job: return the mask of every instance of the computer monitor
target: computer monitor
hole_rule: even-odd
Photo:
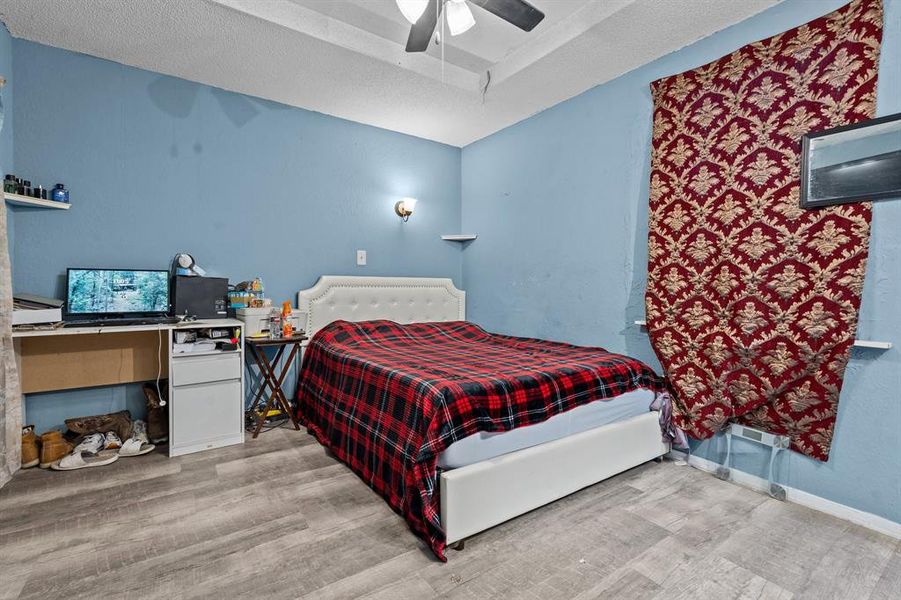
[[[165,270],[121,270],[68,268],[67,273],[67,316],[77,317],[154,316],[163,316],[169,312],[169,273]]]

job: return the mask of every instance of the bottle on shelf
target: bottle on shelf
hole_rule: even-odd
[[[50,196],[53,201],[61,202],[65,203],[69,203],[69,192],[62,183],[57,183],[52,191]]]

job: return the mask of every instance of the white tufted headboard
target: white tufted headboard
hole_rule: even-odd
[[[465,320],[465,293],[454,286],[452,280],[445,278],[332,276],[321,276],[314,287],[298,292],[298,310],[307,313],[305,330],[310,337],[324,326],[336,320],[359,321],[385,319],[403,323]]]

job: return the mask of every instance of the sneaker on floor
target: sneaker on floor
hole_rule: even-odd
[[[73,453],[79,453],[96,454],[105,448],[106,440],[106,435],[102,433],[95,433],[84,437],[80,443],[74,448]]]
[[[109,431],[104,434],[104,449],[118,449],[122,447],[122,441],[120,437],[113,431]]]
[[[146,421],[138,420],[133,422],[133,429],[131,437],[140,441],[143,443],[148,443],[149,441],[147,430],[148,430]]]
[[[39,465],[40,461],[40,454],[38,444],[38,439],[34,432],[34,425],[28,425],[22,428],[21,467],[23,469],[32,468]]]

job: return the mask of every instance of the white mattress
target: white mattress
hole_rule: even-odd
[[[505,454],[634,417],[647,412],[654,399],[654,393],[645,389],[638,389],[604,401],[595,401],[560,414],[540,423],[503,432],[480,432],[467,437],[452,444],[439,456],[438,467],[445,469],[458,468]]]

